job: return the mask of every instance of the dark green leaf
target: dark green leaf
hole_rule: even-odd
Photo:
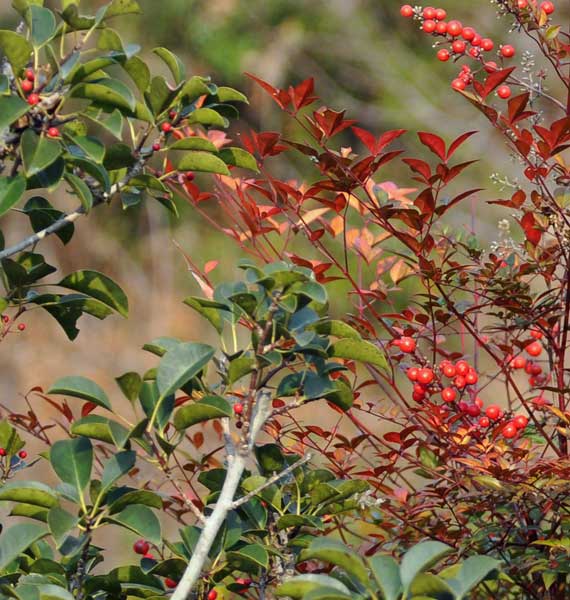
[[[26,20],[30,29],[32,45],[36,48],[40,48],[54,36],[56,31],[56,22],[54,14],[51,10],[33,4],[26,12]]]
[[[128,372],[117,378],[116,381],[126,398],[132,403],[137,399],[142,385],[142,379],[138,373],[134,372]]]
[[[61,146],[58,141],[51,140],[44,136],[39,136],[30,129],[27,129],[23,134],[21,140],[21,153],[24,170],[27,176],[30,177],[46,169],[60,157],[62,150]]]
[[[88,401],[110,410],[112,409],[107,396],[100,386],[94,382],[82,376],[68,376],[57,380],[48,391],[48,394],[65,395],[80,398]]]
[[[381,590],[384,600],[400,600],[402,584],[401,582],[399,565],[392,556],[378,554],[368,560],[372,572]]]
[[[58,502],[57,496],[51,488],[43,483],[31,481],[22,481],[20,482],[14,481],[4,484],[0,489],[0,501],[10,501],[48,508],[55,506]]]
[[[82,437],[55,442],[50,451],[50,461],[54,470],[63,483],[67,484],[73,488],[75,496],[80,498],[83,491],[90,482],[93,459],[93,452],[92,445],[89,439]]]
[[[134,467],[136,460],[136,452],[130,451],[122,451],[110,457],[105,464],[101,481],[101,493],[104,493],[109,490],[112,485]]]
[[[109,521],[122,526],[134,532],[144,538],[157,545],[161,543],[161,530],[160,523],[154,512],[150,508],[140,505],[129,505],[119,513],[108,519]]]
[[[26,181],[24,177],[20,175],[13,177],[0,177],[0,216],[1,216],[8,212],[11,208],[17,204],[26,190]]]
[[[227,147],[222,149],[218,152],[218,156],[228,165],[231,165],[251,170],[255,172],[259,172],[257,162],[253,155],[243,149],[235,147]]]
[[[80,98],[94,101],[98,103],[132,111],[136,109],[136,100],[131,91],[127,86],[117,79],[101,79],[94,82],[84,82],[80,83],[73,88],[70,93],[70,97]]]
[[[30,523],[24,523],[15,525],[0,534],[0,572],[4,569],[23,552],[31,545],[46,535],[46,530],[44,526]]]
[[[324,587],[335,589],[349,597],[352,597],[350,590],[344,584],[330,576],[317,574],[304,574],[290,579],[279,585],[274,593],[279,597],[287,596],[296,600],[301,600],[307,594],[314,590]]]
[[[186,79],[186,70],[184,65],[180,59],[173,53],[164,47],[154,48],[153,52],[164,61],[170,70],[174,77],[175,82],[177,85]]]
[[[19,119],[29,111],[30,107],[25,101],[16,96],[0,96],[0,131],[4,130]]]
[[[332,563],[358,579],[362,585],[368,586],[368,577],[365,565],[361,558],[343,542],[328,538],[317,538],[309,547],[301,552],[300,560],[307,560],[316,559],[325,562]]]
[[[226,128],[229,124],[228,120],[221,116],[219,113],[212,109],[208,108],[198,108],[190,114],[188,119],[190,124],[200,124],[208,127],[210,126]]]
[[[91,191],[87,185],[82,179],[71,173],[66,173],[64,176],[67,181],[70,185],[74,193],[79,199],[85,213],[88,213],[91,209],[93,205],[93,196]]]
[[[186,405],[179,409],[174,418],[174,424],[177,430],[184,430],[197,423],[217,418],[230,417],[232,414],[232,408],[228,401],[223,398],[216,396],[209,396],[192,403]]]
[[[128,299],[123,291],[113,280],[99,272],[93,271],[83,270],[72,273],[59,282],[59,286],[74,290],[96,299],[113,309],[126,318],[128,313]]]
[[[196,343],[181,343],[165,354],[160,363],[157,373],[157,382],[158,388],[162,397],[172,394],[186,383],[203,369],[211,359],[215,352],[214,348],[208,345]]]
[[[0,30],[0,49],[6,57],[11,65],[14,72],[17,74],[27,65],[33,51],[32,45],[21,35],[9,30]]]
[[[58,547],[62,545],[70,531],[74,529],[78,524],[80,519],[66,511],[57,505],[56,507],[51,508],[48,514],[47,519],[48,526],[55,540]]]
[[[437,541],[427,541],[415,545],[405,554],[402,560],[400,570],[400,574],[405,594],[418,574],[434,565],[445,556],[453,551],[452,547]]]
[[[347,339],[341,339],[331,345],[328,352],[329,356],[333,357],[346,359],[369,364],[385,369],[387,368],[386,358],[383,352],[375,345],[365,340]]]

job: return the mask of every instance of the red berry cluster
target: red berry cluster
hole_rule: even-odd
[[[18,452],[18,456],[21,460],[25,460],[27,458],[28,454],[25,450],[22,450]],[[5,458],[8,454],[8,453],[6,449],[2,447],[0,447],[0,458]]]

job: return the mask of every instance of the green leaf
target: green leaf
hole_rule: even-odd
[[[162,47],[158,47],[153,50],[153,53],[160,57],[167,65],[174,77],[175,82],[177,85],[186,79],[186,70],[184,65],[180,59],[176,55],[166,48]]]
[[[217,152],[217,148],[211,141],[200,137],[194,136],[192,137],[187,137],[176,141],[169,146],[169,150],[177,151],[178,150],[193,150],[211,152]]]
[[[73,87],[69,94],[69,97],[81,98],[93,101],[98,103],[132,111],[136,109],[136,100],[131,91],[125,84],[118,80],[105,78],[94,82],[83,82]]]
[[[222,86],[217,88],[217,96],[219,101],[223,103],[228,102],[243,102],[249,104],[247,97],[242,93],[234,89],[229,87]]]
[[[14,73],[18,74],[29,62],[34,47],[21,35],[9,30],[0,30],[0,49],[11,65]]]
[[[105,12],[105,19],[109,19],[118,16],[122,16],[130,14],[139,14],[142,12],[140,6],[136,0],[112,0]]]
[[[326,575],[312,574],[304,574],[290,579],[281,584],[276,588],[275,593],[277,597],[288,596],[296,600],[301,600],[307,594],[314,590],[325,587],[334,589],[352,598],[350,590],[344,584],[338,580]]]
[[[99,415],[91,414],[75,421],[71,427],[71,433],[74,435],[82,436],[114,445],[121,449],[129,439],[129,430],[119,423],[108,418]]]
[[[126,528],[155,544],[159,545],[161,542],[161,530],[160,523],[154,512],[150,508],[140,505],[129,505],[119,513],[108,519],[108,521],[117,524]]]
[[[8,458],[18,453],[25,445],[15,428],[10,425],[7,421],[0,421],[0,447],[3,447],[6,451]]]
[[[142,505],[161,510],[163,507],[163,502],[159,495],[146,490],[132,490],[124,493],[115,499],[114,491],[110,494],[107,502],[109,506],[109,510],[110,514],[115,514],[121,511],[128,506],[133,505]]]
[[[229,175],[230,173],[225,163],[219,158],[213,154],[207,152],[197,151],[185,152],[180,158],[174,160],[175,167],[180,171],[188,171],[205,172],[225,175]]]
[[[239,570],[246,570],[249,568],[261,568],[266,569],[269,564],[269,556],[264,547],[259,544],[250,544],[242,547],[239,550],[227,552],[226,557],[230,563],[236,563],[241,566],[244,566]]]
[[[56,32],[56,21],[55,16],[51,10],[33,4],[26,13],[26,20],[30,29],[32,45],[36,48],[40,48],[52,38]]]
[[[115,379],[121,390],[125,396],[131,403],[135,402],[139,395],[142,384],[142,379],[138,373],[134,372],[128,372]]]
[[[189,115],[188,120],[190,124],[200,124],[208,127],[212,126],[226,128],[229,124],[228,120],[226,119],[213,109],[209,108],[198,108]]]
[[[108,172],[101,165],[90,160],[70,153],[65,156],[66,160],[76,167],[84,171],[99,183],[105,192],[109,192],[111,188],[110,178]]]
[[[415,545],[405,554],[401,561],[400,574],[405,595],[406,594],[412,582],[418,574],[434,565],[445,556],[453,551],[452,547],[437,541],[427,541]]]
[[[80,157],[92,160],[96,163],[101,164],[105,156],[105,146],[97,139],[93,137],[80,135],[65,134],[65,136],[69,141],[68,149],[72,154],[80,156]]]
[[[23,552],[31,545],[46,535],[47,532],[44,526],[30,523],[24,523],[15,525],[0,534],[0,572],[4,569]]]
[[[31,225],[34,232],[40,231],[51,225],[56,221],[63,217],[64,213],[52,207],[50,203],[45,199],[41,197],[36,196],[29,199],[24,206],[23,210],[27,215],[30,220]],[[55,233],[63,244],[67,244],[72,238],[74,231],[74,226],[72,222],[67,225]]]
[[[402,585],[400,577],[400,569],[398,564],[392,556],[378,554],[368,559],[372,573],[378,584],[382,593],[384,600],[399,600],[401,595]]]
[[[441,578],[429,573],[421,573],[414,579],[410,587],[410,592],[413,598],[423,597],[430,598],[437,600],[455,600],[455,595],[453,589]]]
[[[128,300],[122,289],[112,280],[108,277],[96,271],[82,270],[70,274],[57,284],[60,286],[79,292],[96,299],[116,311],[124,317],[128,317]]]
[[[218,155],[227,165],[231,165],[251,170],[255,172],[259,172],[258,166],[255,157],[248,152],[240,148],[233,147],[222,148],[218,153]]]
[[[30,107],[25,101],[16,96],[0,96],[0,131],[4,130],[28,112]]]
[[[40,482],[28,481],[21,482],[15,481],[3,485],[0,489],[0,501],[13,501],[46,508],[50,508],[54,506],[58,503],[58,498],[54,491],[48,486]]]
[[[1,216],[8,212],[11,208],[17,204],[26,190],[26,180],[21,174],[14,177],[0,177],[0,216]]]
[[[246,356],[240,356],[231,360],[228,367],[227,376],[227,380],[230,385],[236,382],[246,375],[252,372],[255,366],[255,361],[253,358]]]
[[[373,344],[365,340],[347,339],[341,339],[329,346],[328,355],[332,357],[347,359],[369,364],[385,369],[387,368],[387,362],[384,353],[377,347]]]
[[[91,479],[91,475],[93,459],[93,450],[91,442],[88,438],[80,437],[55,442],[50,451],[50,462],[54,470],[63,483],[70,485],[76,493],[77,498],[81,498],[83,491],[89,483]]]
[[[195,424],[216,418],[231,417],[232,413],[232,408],[229,402],[223,398],[216,396],[209,396],[192,403],[186,405],[179,409],[174,418],[174,424],[177,430],[184,430]]]
[[[58,159],[63,151],[58,141],[51,140],[44,136],[39,136],[30,129],[26,129],[21,138],[21,153],[23,164],[25,174],[30,177],[46,169]]]
[[[360,599],[363,597],[359,595],[348,595],[333,588],[324,586],[317,589],[312,590],[306,594],[303,598],[303,600],[351,600]]]
[[[80,519],[58,506],[54,506],[49,512],[47,516],[47,520],[48,526],[55,540],[58,547],[60,547],[67,537],[70,531],[76,527]]]
[[[230,316],[231,312],[227,305],[217,302],[198,297],[189,297],[184,300],[184,303],[192,308],[207,319],[216,329],[218,333],[222,333],[224,322],[224,315]]]
[[[453,580],[453,587],[457,593],[458,599],[467,598],[469,593],[473,591],[479,584],[500,567],[501,562],[488,556],[471,556],[465,560],[462,564],[459,572]]]
[[[124,451],[110,457],[105,464],[101,481],[101,494],[102,494],[109,490],[114,483],[134,467],[136,460],[136,452],[132,451]]]
[[[361,558],[344,543],[330,538],[317,538],[309,547],[301,552],[300,560],[305,560],[316,559],[336,565],[360,581],[364,586],[368,586],[368,577],[365,565]]]
[[[167,352],[162,359],[159,365],[157,373],[157,385],[162,398],[172,394],[200,372],[212,358],[215,352],[214,348],[208,345],[197,343],[181,343]]]
[[[159,115],[163,112],[171,107],[177,94],[177,90],[170,87],[164,77],[160,76],[156,76],[151,78],[150,88],[145,92],[144,97],[147,104],[155,116]]]
[[[166,337],[159,337],[144,345],[143,349],[147,351],[160,357],[164,356],[167,352],[175,348],[182,343],[179,339]]]
[[[193,76],[184,84],[179,94],[179,99],[185,104],[189,104],[191,103],[201,96],[211,94],[210,90],[207,85],[208,79],[198,76]]]
[[[66,180],[70,185],[74,193],[79,199],[86,214],[90,211],[93,205],[93,196],[91,191],[85,182],[79,177],[71,173],[66,173],[64,176]]]
[[[111,406],[107,396],[100,386],[91,380],[81,376],[69,376],[58,379],[47,392],[48,394],[63,395],[80,398],[86,400],[106,409],[111,410]]]
[[[322,335],[332,336],[342,338],[358,340],[362,339],[358,331],[343,321],[333,320],[327,320],[314,324],[308,328],[311,329]]]
[[[147,90],[151,80],[151,74],[149,69],[145,62],[140,57],[134,56],[123,62],[122,66],[131,78],[141,93],[143,93]]]

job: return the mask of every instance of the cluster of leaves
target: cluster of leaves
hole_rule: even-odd
[[[234,103],[247,101],[242,94],[231,88],[218,86],[202,76],[188,77],[181,59],[164,47],[153,49],[168,74],[153,74],[146,61],[139,56],[140,46],[125,43],[111,26],[116,18],[141,12],[136,0],[115,0],[100,7],[94,16],[81,14],[78,3],[64,1],[56,13],[37,0],[15,0],[13,5],[22,18],[21,32],[0,30],[0,51],[3,55],[0,82],[0,218],[16,212],[28,218],[32,236],[9,247],[0,231],[0,256],[4,289],[0,302],[0,312],[8,311],[15,323],[25,310],[42,307],[60,323],[70,340],[78,336],[77,319],[84,313],[103,319],[113,312],[127,315],[126,297],[116,285],[98,272],[81,271],[54,282],[45,280],[57,270],[33,247],[47,235],[54,234],[66,245],[74,234],[74,220],[99,205],[120,202],[125,210],[145,200],[156,200],[177,215],[172,187],[189,172],[211,172],[229,175],[228,166],[256,168],[255,161],[243,149],[228,147],[226,138],[216,129],[225,128],[239,115]],[[79,200],[78,208],[67,215],[44,196],[52,196],[60,187]],[[46,291],[46,286],[58,288]]]

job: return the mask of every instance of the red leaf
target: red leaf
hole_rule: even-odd
[[[81,412],[81,416],[84,417],[88,416],[97,406],[95,403],[89,402],[85,402],[82,407]]]
[[[418,136],[421,142],[443,161],[445,161],[446,152],[444,140],[437,135],[425,132],[419,132]]]
[[[387,433],[383,436],[386,441],[399,444],[401,441],[401,437],[399,433],[395,432],[390,432],[388,433]]]
[[[298,85],[298,86],[289,88],[289,94],[292,99],[294,106],[297,112],[302,108],[311,104],[318,98],[313,96],[314,88],[314,78],[309,78]]]
[[[421,175],[427,183],[431,176],[431,169],[428,163],[424,161],[418,159],[408,158],[404,158],[403,161],[405,163],[411,168],[411,170]]]
[[[355,134],[362,142],[367,148],[371,154],[376,154],[376,139],[373,134],[359,127],[353,126],[352,129]]]
[[[449,148],[447,153],[446,160],[449,160],[455,152],[465,141],[478,132],[476,131],[471,131],[463,134],[453,141]]]
[[[515,122],[519,116],[523,113],[528,103],[530,97],[530,93],[526,92],[509,100],[508,105],[509,119],[511,123]]]
[[[286,109],[291,103],[291,98],[288,92],[284,90],[274,87],[267,82],[249,73],[245,73],[245,75],[253,80],[265,90],[282,109]]]
[[[507,80],[510,75],[517,67],[512,67],[500,71],[496,71],[489,75],[485,83],[482,95],[483,100],[495,89]]]
[[[380,136],[377,142],[376,147],[375,153],[377,154],[381,152],[382,150],[396,139],[407,132],[403,129],[399,129],[397,130],[393,130],[386,132]]]

